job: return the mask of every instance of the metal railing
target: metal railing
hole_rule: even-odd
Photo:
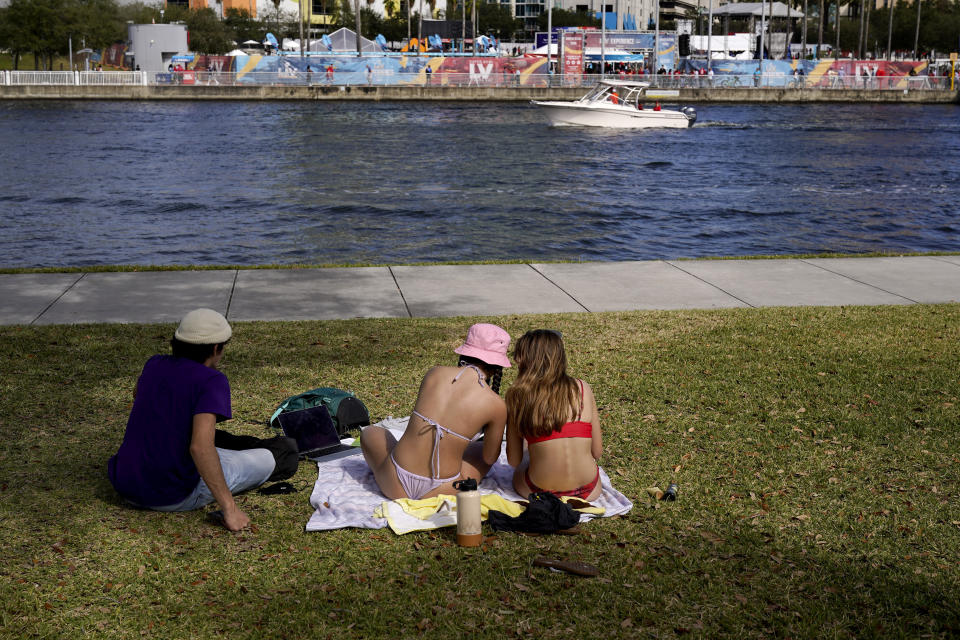
[[[105,86],[109,85],[118,86],[146,85],[149,74],[139,71],[0,71],[0,85],[64,86],[75,85],[98,86]]]
[[[100,71],[80,71],[78,84],[82,85],[103,86],[111,85],[118,86],[125,86],[144,85],[148,76],[142,72],[132,71],[112,71],[108,72]]]
[[[7,71],[0,73],[6,76],[6,81],[0,84],[15,85],[71,85],[75,84],[75,73],[70,71]]]
[[[844,76],[829,74],[814,76],[771,74],[713,75],[715,76],[700,75],[669,74],[657,76],[655,87],[676,89],[753,88],[844,90],[870,90],[874,91],[891,90],[951,90],[950,76]],[[643,81],[650,81],[651,76],[646,76]]]
[[[0,85],[95,86],[137,86],[166,85],[201,86],[262,86],[375,87],[382,86],[539,88],[550,87],[590,88],[602,77],[598,74],[583,74],[578,76],[506,72],[466,73],[438,71],[428,74],[423,71],[412,73],[377,70],[369,73],[336,71],[332,75],[322,71],[249,72],[245,73],[200,70],[166,73],[135,71],[0,71]],[[780,74],[706,75],[684,74],[638,75],[625,76],[606,74],[607,79],[627,79],[649,82],[654,89],[799,89],[883,91],[887,90],[934,91],[953,90],[950,76],[845,76],[830,74],[815,76],[792,76]]]

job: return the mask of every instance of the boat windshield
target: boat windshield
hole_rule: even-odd
[[[637,103],[645,88],[641,86],[620,86],[604,84],[600,83],[579,100],[582,102],[610,102],[614,104],[627,104],[634,105]]]
[[[580,102],[585,102],[598,101],[602,100],[604,95],[608,92],[610,88],[609,85],[599,84],[593,88],[593,89],[580,99]]]

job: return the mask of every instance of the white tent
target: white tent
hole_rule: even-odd
[[[599,47],[586,47],[584,53],[587,57],[595,57],[599,58],[602,54],[610,58],[611,61],[615,61],[615,58],[619,58],[628,57],[634,55],[629,51],[612,47],[607,47],[604,51]],[[547,55],[547,45],[544,45],[529,52],[534,55]],[[550,44],[550,53],[555,60],[559,56],[557,43]]]
[[[753,17],[758,19],[763,15],[764,17],[785,18],[803,18],[804,14],[800,11],[788,7],[784,4],[780,2],[772,2],[768,3],[756,2],[733,2],[713,9],[713,16]]]
[[[739,33],[741,34],[728,34],[713,35],[712,38],[704,35],[690,37],[690,46],[694,51],[701,52],[706,52],[709,44],[712,49],[716,58],[716,52],[723,52],[727,54],[731,52],[747,52],[749,55],[747,59],[751,56],[754,49],[755,37],[751,34]]]
[[[333,52],[357,52],[356,37],[355,32],[345,27],[327,35],[331,43]],[[379,53],[384,50],[375,42],[360,36],[361,51],[371,53]],[[330,50],[321,38],[310,41],[308,50],[314,52],[325,52]]]

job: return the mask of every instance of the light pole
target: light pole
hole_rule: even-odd
[[[653,67],[653,73],[655,80],[658,75],[659,63],[659,24],[660,4],[660,0],[654,0],[655,16],[655,31]]]
[[[713,10],[713,0],[710,0],[708,14],[708,47],[707,68],[708,72],[712,67],[712,32]]]
[[[601,0],[601,79],[605,78],[605,51],[606,23],[605,0]]]
[[[758,71],[761,82],[763,73],[762,69],[763,65],[764,52],[765,34],[766,29],[765,14],[766,0],[761,1],[761,18],[760,33]]]
[[[548,47],[548,74],[552,66],[552,8],[553,0],[547,0],[548,6],[548,41],[547,43]]]

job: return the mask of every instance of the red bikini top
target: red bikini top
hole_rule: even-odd
[[[568,438],[592,438],[592,423],[580,420],[566,422],[558,429],[545,436],[537,437],[530,437],[526,438],[528,444],[536,443],[555,439]],[[580,400],[580,408],[578,414],[578,418],[582,415],[583,405],[583,384],[581,380],[577,380],[580,386],[581,395]]]
[[[527,438],[528,444],[536,443],[554,439],[567,438],[592,438],[592,423],[583,421],[573,421],[566,423],[558,430],[552,432],[549,435],[537,438]]]

